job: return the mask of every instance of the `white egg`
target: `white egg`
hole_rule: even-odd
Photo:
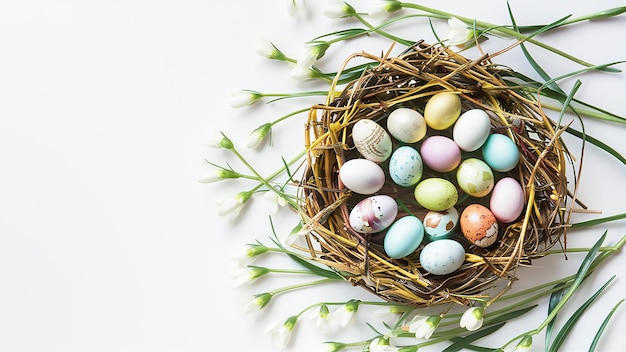
[[[387,128],[390,134],[399,141],[406,143],[415,143],[423,139],[427,131],[427,126],[423,116],[416,110],[409,108],[398,108],[390,113],[387,119]]]
[[[375,193],[381,189],[385,182],[385,175],[381,166],[374,162],[366,159],[351,159],[344,163],[339,170],[339,177],[344,186],[356,193],[367,195]]]
[[[377,195],[371,196],[360,201],[351,211],[349,217],[350,226],[356,231],[360,233],[374,233],[382,231],[391,225],[394,221],[398,212],[397,202],[391,197],[386,195]]]
[[[361,154],[366,159],[376,162],[383,162],[391,155],[393,148],[391,138],[386,130],[374,121],[366,119],[361,119],[354,124],[352,131],[352,136],[355,147]]]
[[[434,275],[447,275],[457,270],[463,264],[465,256],[465,251],[462,245],[457,241],[450,239],[442,239],[428,243],[420,252],[420,263],[423,269]]]
[[[477,150],[484,144],[488,137],[491,129],[490,119],[486,112],[480,109],[472,109],[463,113],[456,122],[453,128],[453,139],[462,150],[469,152]]]

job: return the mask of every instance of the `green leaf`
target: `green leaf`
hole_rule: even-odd
[[[609,321],[617,309],[624,301],[624,299],[622,299],[615,305],[607,316],[603,321],[596,334],[590,346],[589,351],[589,352],[593,352],[596,348],[601,336],[605,329],[608,324]]]
[[[578,308],[566,322],[555,338],[549,349],[550,352],[558,352],[561,346],[570,332],[582,315],[614,279],[616,277],[614,276],[610,279],[599,289],[582,305]]]
[[[549,301],[548,310],[548,316],[552,311],[556,307],[563,297],[567,290],[567,287],[565,287],[565,283],[561,282],[553,288],[564,287],[556,291],[551,294]],[[553,329],[555,322],[555,318],[546,326],[546,331],[545,342],[546,340],[545,350],[548,351],[549,343],[551,339]]]
[[[441,352],[456,352],[469,347],[471,343],[483,337],[487,336],[500,329],[506,323],[502,322],[502,323],[494,325],[484,328],[460,338],[456,338],[454,342]],[[484,350],[481,347],[480,350]],[[488,349],[492,351],[494,349]]]
[[[617,151],[603,142],[595,138],[574,129],[569,126],[566,131],[574,136],[578,137],[594,145],[603,150],[617,159],[626,166],[626,159]]]

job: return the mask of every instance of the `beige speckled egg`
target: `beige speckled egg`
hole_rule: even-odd
[[[424,119],[429,127],[435,130],[443,130],[447,129],[453,125],[459,117],[461,113],[461,101],[458,95],[454,93],[445,91],[437,93],[430,98],[427,102],[424,109]]]
[[[460,218],[460,224],[461,230],[466,239],[475,245],[484,248],[489,246],[495,243],[498,235],[498,224],[496,219],[492,212],[485,206],[478,204],[471,204],[464,209]]]
[[[393,150],[392,141],[390,136],[387,131],[374,121],[366,119],[363,119],[356,122],[353,127],[352,134],[353,140],[356,148],[364,158],[379,163],[384,161],[389,158]]]

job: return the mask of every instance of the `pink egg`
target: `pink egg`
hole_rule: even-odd
[[[516,220],[521,214],[524,208],[526,200],[522,187],[518,181],[510,177],[505,177],[497,182],[493,188],[490,200],[490,209],[498,221],[505,223],[510,223]]]
[[[455,169],[461,162],[461,151],[457,144],[450,138],[443,136],[431,136],[424,140],[421,146],[420,153],[424,162],[427,166],[435,171],[442,172],[449,172]]]

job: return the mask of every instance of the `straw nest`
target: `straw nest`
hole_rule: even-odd
[[[377,56],[358,52],[345,61],[342,71],[353,58],[365,58],[379,63],[335,94],[337,78],[325,103],[311,107],[306,129],[307,167],[299,187],[307,250],[316,261],[332,268],[353,285],[363,287],[385,300],[420,307],[453,302],[469,306],[473,300],[488,298],[486,290],[496,287],[499,282],[512,283],[518,266],[526,264],[560,241],[567,224],[567,204],[572,200],[567,190],[566,163],[569,157],[559,137],[563,129],[545,115],[538,100],[503,81],[511,75],[512,70],[493,63],[487,54],[478,60],[470,60],[442,46],[433,46],[420,42],[397,57]],[[461,97],[462,111],[481,108],[490,116],[491,132],[505,134],[516,143],[521,158],[515,168],[507,172],[493,172],[496,180],[509,175],[519,181],[524,193],[524,208],[517,220],[504,224],[500,223],[497,242],[485,248],[478,247],[465,239],[457,228],[451,236],[465,248],[465,258],[458,270],[446,275],[434,275],[424,270],[419,260],[419,253],[428,241],[423,241],[413,254],[397,259],[390,258],[383,247],[384,231],[376,233],[360,233],[350,226],[349,215],[355,205],[368,196],[355,193],[345,187],[338,176],[340,167],[349,160],[364,157],[356,150],[352,135],[352,126],[361,119],[371,119],[384,127],[388,115],[396,108],[409,107],[423,113],[424,107],[429,98],[441,91],[453,92]],[[399,187],[387,177],[384,187],[374,194],[391,196],[399,203],[397,219],[410,214],[422,220],[427,211],[416,202],[412,187]],[[459,214],[471,203],[487,204],[489,196],[481,198],[469,197],[459,189],[459,200],[454,206]],[[422,179],[433,176],[454,180],[453,174],[439,174],[425,167]],[[434,131],[429,129],[427,135],[439,134],[450,135],[450,131]],[[392,138],[394,149],[404,144]],[[379,164],[386,171],[388,160]],[[418,150],[420,141],[412,145]]]

